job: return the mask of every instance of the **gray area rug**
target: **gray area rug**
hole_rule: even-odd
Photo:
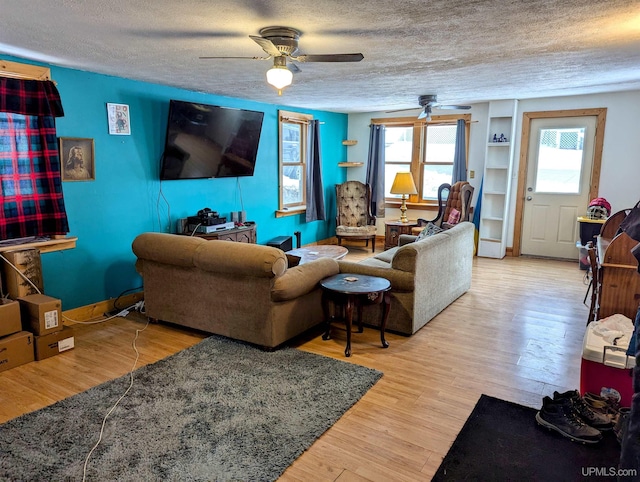
[[[269,352],[223,338],[213,336],[188,349],[135,371],[133,388],[108,419],[101,445],[94,451],[87,468],[87,480],[149,481],[160,480],[274,480],[325,431],[371,388],[382,375],[379,371],[290,348]],[[130,376],[126,375],[32,413],[23,415],[0,426],[0,480],[45,480],[49,481],[82,480],[85,458],[98,439],[101,424],[106,413],[129,386]]]

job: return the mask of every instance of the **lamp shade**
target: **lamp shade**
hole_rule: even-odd
[[[411,172],[398,172],[396,175],[390,191],[391,194],[417,194],[417,190]]]
[[[269,84],[273,86],[280,91],[282,89],[287,86],[291,85],[293,78],[293,74],[290,70],[285,67],[279,66],[274,66],[266,72],[266,77]]]

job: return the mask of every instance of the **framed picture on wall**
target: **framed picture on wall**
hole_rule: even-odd
[[[129,106],[125,104],[107,103],[109,134],[114,135],[131,135],[129,110]]]
[[[62,181],[88,181],[95,180],[95,164],[94,139],[88,138],[81,138],[59,137],[59,148],[61,167]]]

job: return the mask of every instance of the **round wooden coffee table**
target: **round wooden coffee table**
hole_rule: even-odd
[[[301,258],[299,264],[303,264],[320,258],[326,258],[341,259],[348,253],[348,249],[344,247],[335,245],[315,245],[294,249],[286,252],[287,254],[299,257]]]
[[[390,297],[389,292],[391,285],[387,279],[378,277],[358,274],[341,273],[324,279],[320,283],[323,290],[322,297],[322,303],[326,325],[326,330],[322,340],[330,340],[330,327],[331,321],[344,321],[346,324],[347,342],[344,356],[351,357],[351,334],[354,308],[357,309],[358,332],[363,332],[362,319],[362,308],[364,304],[381,304],[382,312],[382,319],[380,327],[380,336],[383,349],[390,346],[385,339],[384,334],[390,306]],[[330,310],[331,303],[334,308],[334,315],[332,318]],[[344,315],[342,319],[337,316],[338,312]]]

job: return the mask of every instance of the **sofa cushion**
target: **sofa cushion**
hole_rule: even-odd
[[[356,226],[347,226],[341,225],[336,227],[336,235],[346,236],[369,235],[375,235],[377,230],[376,226],[372,225]]]
[[[325,278],[339,273],[338,262],[331,258],[319,258],[319,259],[287,269],[283,275],[276,278],[271,293],[271,299],[274,301],[285,301],[293,299],[308,293],[317,287],[319,281]]]
[[[272,277],[280,276],[287,270],[287,259],[283,251],[278,248],[248,243],[239,243],[222,240],[210,240],[199,246],[194,256],[194,265],[203,270],[231,274],[239,276]]]
[[[389,249],[382,252],[372,257],[375,259],[390,264],[398,249],[398,247],[394,247],[394,248]]]
[[[132,249],[138,258],[153,261],[160,263],[186,267],[192,267],[194,255],[197,249],[208,241],[200,238],[163,233],[144,233],[137,236],[132,245]]]

